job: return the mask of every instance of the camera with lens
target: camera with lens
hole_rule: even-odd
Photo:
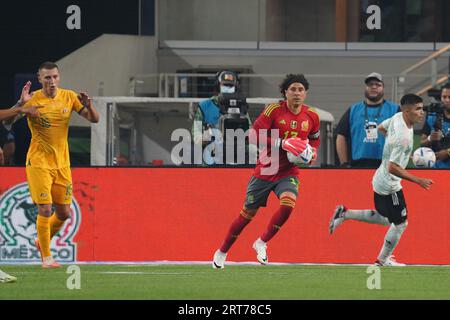
[[[249,129],[249,125],[247,117],[248,105],[245,97],[237,93],[230,94],[226,93],[220,93],[218,97],[219,105],[221,116],[221,129],[224,134],[226,129],[237,129],[241,128],[245,131]]]
[[[423,109],[427,114],[427,116],[432,115],[436,117],[434,125],[434,129],[435,131],[442,130],[442,124],[444,113],[444,109],[440,101],[441,91],[442,90],[435,89],[431,89],[429,90],[428,91],[428,96],[432,98],[435,101],[426,106],[425,105]]]
[[[441,103],[436,102],[428,105],[429,106],[424,106],[423,110],[427,113],[427,116],[432,115],[436,116],[435,117],[434,128],[435,131],[440,131],[442,128],[442,123],[444,112],[444,110],[441,104]]]
[[[433,131],[442,131],[444,115],[444,110],[443,106],[440,102],[436,102],[440,97],[441,93],[440,90],[428,90],[428,96],[432,97],[435,101],[426,106],[422,109],[427,113],[426,117],[432,116],[434,118]],[[431,146],[432,150],[436,152],[440,150],[442,146],[442,142],[443,144],[447,138],[446,139],[445,134],[441,141],[432,141]]]
[[[441,103],[437,102],[435,102],[428,105],[429,106],[424,106],[423,110],[429,114],[443,114],[444,112],[443,108]]]
[[[218,96],[218,103],[220,112],[219,127],[222,133],[226,147],[224,150],[224,158],[226,153],[232,151],[227,149],[230,147],[234,149],[234,159],[232,160],[232,164],[238,164],[238,153],[246,154],[245,162],[248,163],[248,155],[247,151],[248,147],[248,138],[245,136],[245,144],[242,146],[242,133],[245,133],[250,127],[248,116],[248,111],[249,107],[245,97],[240,93],[238,92],[239,86],[238,77],[233,71],[222,71],[217,76],[220,92]],[[227,133],[234,133],[232,144],[227,144]],[[235,132],[241,128],[242,132]]]
[[[248,105],[244,96],[238,92],[239,86],[239,82],[237,74],[232,71],[225,70],[217,73],[217,80],[219,87],[218,103],[221,115],[220,126],[222,133],[225,134],[225,129],[242,129],[245,131],[250,128],[247,117]]]

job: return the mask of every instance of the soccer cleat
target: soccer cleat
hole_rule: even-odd
[[[44,258],[42,263],[42,267],[46,269],[53,268],[58,268],[62,266],[51,257],[49,256]]]
[[[224,264],[226,259],[226,255],[228,254],[222,252],[219,250],[217,250],[214,255],[212,265],[214,269],[219,269],[224,268]]]
[[[267,249],[267,243],[266,243],[259,238],[253,243],[253,249],[256,251],[257,255],[257,259],[260,263],[264,265],[268,264]]]
[[[386,261],[383,261],[378,259],[375,261],[375,265],[380,266],[395,266],[400,267],[405,266],[405,264],[397,262],[392,254],[391,256],[386,259]]]
[[[348,209],[343,205],[338,205],[335,210],[329,224],[329,231],[330,235],[333,234],[333,233],[338,226],[344,222],[344,212]]]
[[[43,261],[43,257],[40,245],[39,239],[37,238],[35,238],[34,241],[36,247],[40,253],[41,259],[42,263]]]
[[[1,270],[0,271],[0,283],[9,283],[16,282],[17,280],[17,278],[6,273]]]
[[[40,243],[38,238],[34,238],[36,239],[34,241],[36,246],[39,251],[41,256],[42,266],[44,268],[59,268],[60,266],[60,264],[55,261],[52,257],[46,257],[44,258],[41,250]]]

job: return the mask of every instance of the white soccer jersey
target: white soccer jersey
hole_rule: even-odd
[[[387,130],[387,135],[383,151],[382,162],[375,174],[372,181],[373,188],[375,192],[381,195],[388,195],[401,190],[401,178],[391,174],[388,171],[389,162],[392,162],[404,169],[408,164],[413,146],[413,128],[408,128],[403,118],[402,112],[399,112],[392,117],[382,122],[382,126]]]

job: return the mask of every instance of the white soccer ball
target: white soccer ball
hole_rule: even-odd
[[[287,152],[287,155],[288,161],[296,165],[302,165],[309,164],[313,158],[314,152],[313,148],[308,144],[307,145],[304,151],[297,156],[296,156],[290,152]]]
[[[433,167],[436,161],[436,157],[434,151],[431,149],[427,147],[420,147],[414,151],[412,160],[415,167],[420,168],[429,168]]]

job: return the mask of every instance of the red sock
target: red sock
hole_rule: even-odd
[[[251,221],[252,217],[247,214],[247,213],[245,209],[241,210],[240,215],[235,219],[230,228],[220,248],[220,252],[227,253],[231,246],[233,245],[237,238],[250,221]]]
[[[265,232],[260,238],[265,242],[267,242],[274,237],[276,233],[280,230],[281,226],[287,221],[295,205],[295,200],[291,198],[287,197],[280,198],[280,207],[273,216]]]

